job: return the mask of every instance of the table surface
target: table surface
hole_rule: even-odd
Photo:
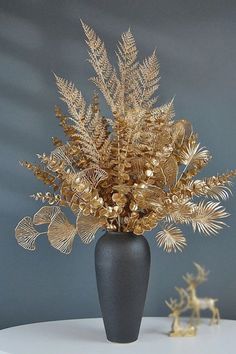
[[[226,320],[221,320],[220,325],[216,326],[209,326],[207,320],[203,320],[200,326],[196,337],[175,338],[166,336],[172,322],[167,318],[148,317],[143,319],[138,341],[128,344],[121,344],[111,343],[106,340],[102,319],[84,319],[60,321],[45,322],[9,328],[0,331],[0,354],[107,354],[155,354],[215,354],[235,354],[236,321]]]

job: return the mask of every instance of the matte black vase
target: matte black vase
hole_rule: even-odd
[[[127,343],[137,340],[139,332],[145,301],[149,278],[150,262],[150,249],[147,240],[142,236],[137,236],[131,233],[108,232],[97,241],[95,252],[95,263],[98,293],[107,339],[112,342]]]

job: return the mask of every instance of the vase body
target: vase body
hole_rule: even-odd
[[[98,293],[107,339],[112,342],[127,343],[135,341],[138,337],[145,301],[149,278],[150,262],[150,249],[147,240],[142,236],[136,236],[132,233],[108,232],[97,241],[95,252],[95,264]]]

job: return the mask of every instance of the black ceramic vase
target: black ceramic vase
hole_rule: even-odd
[[[135,341],[138,337],[145,301],[149,278],[150,262],[150,249],[147,240],[142,236],[137,236],[131,233],[113,232],[108,232],[98,240],[95,251],[95,263],[98,293],[107,339],[112,342],[127,343]]]

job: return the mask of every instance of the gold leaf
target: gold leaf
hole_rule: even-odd
[[[186,246],[186,240],[182,233],[182,231],[178,228],[172,225],[167,225],[166,228],[156,234],[156,239],[159,247],[163,247],[165,251],[169,253],[172,251],[176,252],[177,251],[182,251],[183,247]]]
[[[220,219],[228,217],[230,215],[225,211],[225,207],[221,206],[219,202],[210,202],[212,201],[207,202],[201,201],[200,203],[196,205],[193,211],[191,218],[191,220],[194,231],[197,230],[207,235],[213,235],[218,233],[221,228],[225,225],[227,225],[222,221],[218,219]]]
[[[181,146],[185,139],[187,139],[191,136],[192,132],[192,126],[190,122],[184,119],[183,119],[175,122],[172,126],[172,134],[173,142],[174,142],[179,146]]]
[[[162,203],[162,200],[166,195],[164,191],[160,188],[152,185],[144,184],[142,188],[142,186],[136,188],[134,194],[134,198],[137,203],[141,208],[148,209],[159,209]]]
[[[93,167],[85,169],[77,174],[78,178],[77,176],[79,182],[84,183],[88,183],[94,188],[96,188],[99,183],[107,178],[108,175],[106,171],[105,171],[99,167]]]
[[[175,185],[178,173],[178,165],[176,160],[172,155],[162,166],[163,173],[165,177],[165,184],[169,187],[173,187],[171,186]]]
[[[172,204],[172,208],[170,213],[167,217],[167,220],[170,222],[179,223],[183,223],[188,224],[191,220],[191,218],[195,204],[189,201],[187,201],[179,200]]]
[[[144,60],[143,64],[140,65],[140,82],[142,89],[141,97],[140,98],[139,103],[140,107],[151,108],[155,102],[156,102],[157,98],[152,99],[152,97],[158,88],[159,86],[158,81],[159,83],[159,66],[155,51],[154,51],[152,55]]]
[[[63,161],[65,164],[65,166],[68,166],[72,168],[73,169],[71,160],[67,157],[66,152],[66,147],[64,146],[60,146],[53,150],[50,155],[50,159],[53,161]]]
[[[211,198],[219,201],[220,200],[224,200],[228,199],[230,194],[232,194],[232,193],[229,187],[225,186],[217,186],[217,185],[209,188],[206,194]]]
[[[109,61],[107,53],[105,46],[103,42],[97,35],[93,29],[86,24],[81,21],[85,34],[87,38],[86,42],[89,48],[89,54],[90,58],[89,60],[95,71],[97,76],[91,79],[94,83],[102,92],[108,104],[111,108],[113,112],[116,107],[116,103],[117,95],[120,83],[117,78],[116,73]]]
[[[33,219],[33,223],[34,225],[49,224],[55,215],[61,211],[59,206],[43,206],[42,208],[38,210],[39,211],[35,213]]]
[[[91,242],[94,239],[95,235],[99,228],[104,227],[106,224],[106,218],[102,217],[95,217],[91,215],[87,216],[86,216],[81,213],[79,213],[76,222],[77,231],[83,243],[87,244]]]
[[[51,245],[58,250],[63,253],[68,254],[71,252],[74,239],[74,238],[76,234],[76,230],[75,226],[70,223],[64,214],[65,213],[59,212],[53,218],[48,228],[48,238]]]
[[[200,144],[195,141],[190,141],[180,153],[180,155],[179,155],[181,163],[189,167],[190,166],[195,163],[201,161],[208,161],[210,157],[209,151],[205,149],[202,146],[200,149]]]
[[[35,241],[40,234],[34,227],[33,224],[31,217],[27,216],[26,216],[18,223],[15,229],[15,236],[17,241],[19,245],[28,250],[35,250]]]
[[[128,31],[122,34],[121,39],[118,44],[117,52],[119,72],[120,74],[120,79],[119,102],[119,110],[125,113],[129,106],[135,105],[138,101],[137,97],[138,85],[137,87],[138,77],[138,64],[136,60],[138,52],[137,50],[135,41],[130,29]]]
[[[75,109],[80,111],[80,115],[83,116],[85,112],[85,110],[86,104],[81,92],[74,86],[74,84],[54,74],[56,79],[56,83],[60,94],[61,94],[61,99],[67,104],[70,109],[72,105]]]

